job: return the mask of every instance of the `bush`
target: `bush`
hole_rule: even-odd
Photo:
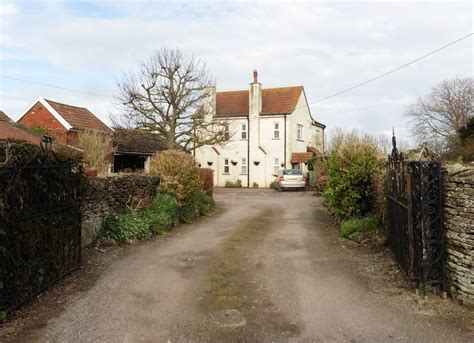
[[[242,186],[242,181],[239,179],[238,179],[234,182],[227,180],[225,183],[225,187],[228,188],[241,188]]]
[[[378,216],[373,214],[362,218],[356,218],[345,220],[341,223],[341,227],[340,232],[341,236],[345,238],[349,237],[352,234],[356,232],[365,232],[377,229],[379,227],[380,223]]]
[[[109,216],[105,221],[103,229],[99,235],[100,238],[105,237],[113,239],[119,244],[121,244],[128,240],[143,239],[147,238],[151,236],[150,225],[150,219],[145,211],[136,213],[132,211],[128,210],[127,211]]]
[[[160,234],[165,230],[179,222],[179,207],[176,198],[172,195],[164,193],[158,193],[150,207],[148,211],[151,218],[151,229],[153,233]]]
[[[160,186],[163,190],[174,195],[178,201],[180,207],[184,207],[189,206],[192,199],[195,194],[201,190],[201,183],[198,176],[198,169],[194,157],[184,151],[174,150],[167,150],[154,155],[151,159],[151,172],[159,174],[161,179]]]
[[[324,194],[326,202],[332,212],[340,219],[346,219],[352,217],[361,217],[374,211],[375,207],[375,203],[373,185],[374,178],[382,169],[382,165],[378,160],[378,154],[377,147],[369,142],[361,140],[353,140],[350,142],[342,143],[334,150],[330,154],[328,163],[329,171],[329,175],[326,192]]]
[[[89,168],[93,168],[98,170],[100,174],[106,173],[109,165],[107,159],[115,150],[110,137],[103,133],[97,130],[90,131],[83,131],[79,132],[76,141],[74,142],[83,152],[84,161]]]
[[[215,205],[214,199],[205,193],[201,191],[197,193],[195,197],[194,202],[198,211],[200,215],[207,215],[211,213],[214,209]]]

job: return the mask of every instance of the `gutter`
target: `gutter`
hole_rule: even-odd
[[[250,116],[248,116],[247,119],[247,142],[247,188],[250,188],[250,164],[251,166],[250,159]]]

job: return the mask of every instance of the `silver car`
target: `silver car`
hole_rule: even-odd
[[[280,171],[279,174],[274,174],[276,177],[274,184],[277,191],[281,191],[289,189],[297,189],[306,190],[306,179],[301,170],[297,169],[286,169]]]

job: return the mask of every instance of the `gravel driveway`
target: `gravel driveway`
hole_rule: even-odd
[[[472,315],[449,300],[434,299],[426,301],[415,296],[400,280],[398,272],[386,251],[372,251],[338,237],[333,222],[318,197],[309,192],[290,192],[278,193],[270,190],[222,189],[215,193],[219,213],[190,225],[183,225],[165,239],[159,237],[130,247],[105,269],[92,287],[69,296],[64,309],[48,320],[45,326],[22,332],[9,340],[25,342],[120,342],[261,341],[372,342],[393,341],[428,342],[473,342]]]

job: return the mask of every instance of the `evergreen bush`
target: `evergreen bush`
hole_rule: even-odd
[[[332,212],[340,219],[346,219],[352,217],[361,217],[374,211],[375,204],[373,184],[375,176],[382,171],[382,164],[378,160],[378,154],[377,147],[369,142],[362,140],[354,140],[341,144],[330,154],[328,163],[329,169],[329,174],[326,192],[324,194],[326,202]]]

